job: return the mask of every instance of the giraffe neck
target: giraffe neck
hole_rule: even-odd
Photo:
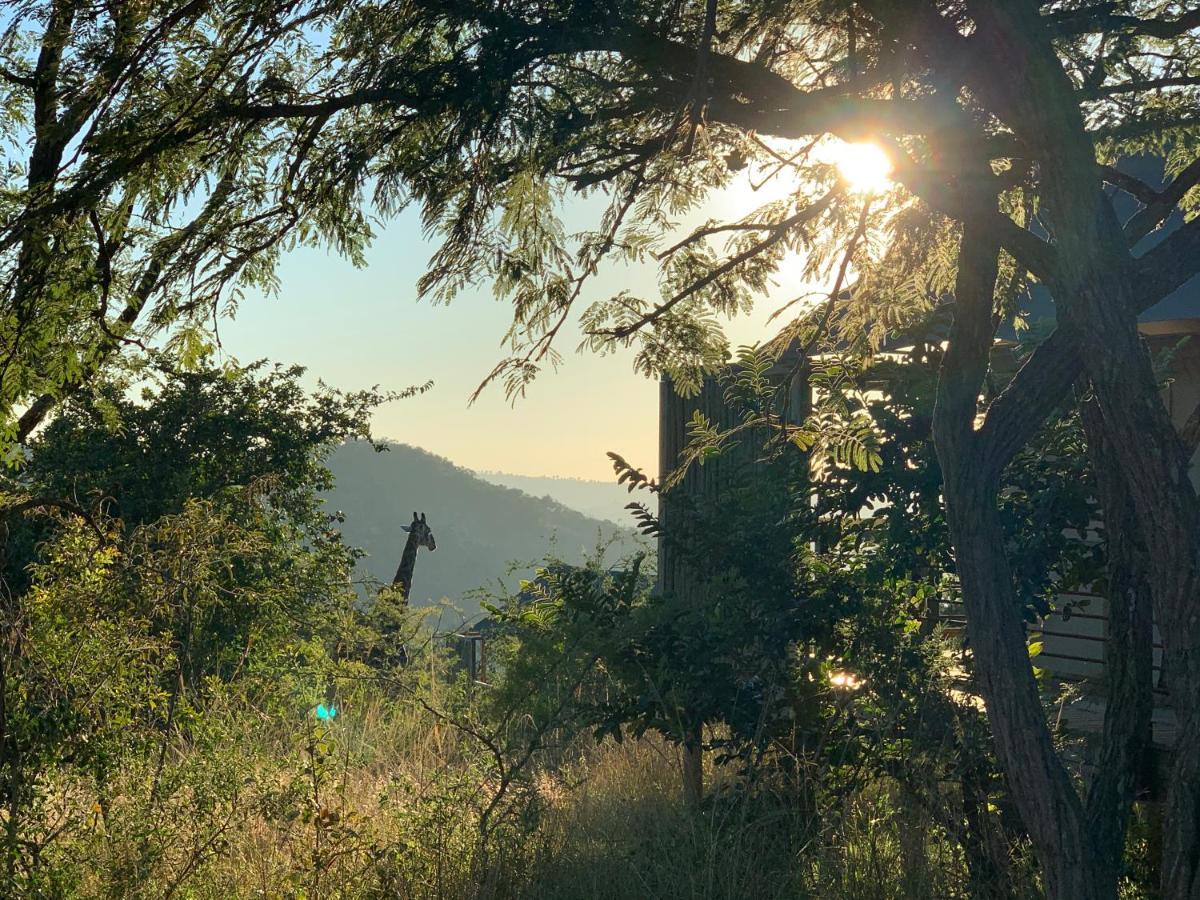
[[[399,566],[393,581],[393,585],[399,585],[402,589],[406,601],[410,594],[418,547],[418,540],[415,531],[409,532],[407,541],[404,548]]]

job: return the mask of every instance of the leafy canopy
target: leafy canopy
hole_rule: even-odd
[[[8,137],[0,156],[0,447],[25,440],[59,401],[90,381],[114,355],[162,341],[186,364],[195,363],[207,348],[211,321],[234,307],[246,289],[274,289],[274,267],[282,252],[299,244],[326,243],[358,263],[372,229],[357,199],[358,184],[345,172],[346,147],[325,132],[340,106],[297,110],[295,102],[345,83],[331,49],[331,28],[352,4],[319,0],[195,0],[188,2],[91,3],[80,0],[7,3],[0,25],[0,120]]]
[[[849,2],[840,0],[757,3],[557,0],[531,3],[379,3],[346,20],[342,53],[348,67],[389,85],[419,86],[423,102],[357,116],[354,137],[387,135],[386,151],[360,162],[380,198],[421,203],[427,228],[443,240],[421,289],[447,300],[467,285],[486,281],[513,304],[512,355],[493,374],[518,391],[552,355],[562,323],[578,311],[594,347],[638,341],[638,367],[653,374],[665,368],[693,387],[696,369],[725,360],[718,315],[746,311],[788,252],[803,252],[805,278],[824,277],[835,286],[815,314],[797,286],[790,336],[809,344],[834,326],[850,342],[874,344],[939,301],[954,285],[959,222],[976,213],[1002,251],[996,315],[1010,321],[1020,313],[1029,276],[1056,286],[1059,279],[1051,181],[1053,137],[1042,137],[1023,109],[1013,68],[998,47],[1009,22],[999,4]],[[1078,178],[1106,179],[1143,207],[1125,229],[1132,245],[1180,207],[1190,213],[1197,196],[1196,20],[1170,3],[1129,1],[1111,4],[1021,2],[1020,25],[1031,47],[1050,47],[1067,92],[1064,128],[1078,119],[1091,152]],[[875,197],[856,193],[830,162],[839,141],[876,140],[894,163],[894,187]],[[1198,239],[1191,224],[1140,262],[1142,303],[1162,297],[1196,271],[1179,256]],[[660,295],[589,297],[586,285],[606,261],[656,265]],[[770,201],[739,216],[688,227],[717,191],[770,179],[777,185]],[[1137,152],[1159,152],[1176,182],[1166,191],[1113,168],[1118,159]],[[570,196],[600,195],[606,209],[589,228],[570,234],[561,213]]]
[[[0,111],[21,141],[8,151],[0,228],[2,295],[0,394],[8,441],[27,437],[52,407],[132,342],[168,331],[185,359],[203,351],[206,320],[245,285],[269,286],[279,253],[298,242],[325,241],[356,259],[370,236],[367,200],[384,216],[419,203],[427,230],[442,242],[420,287],[427,296],[447,301],[468,284],[487,282],[512,303],[511,355],[491,374],[517,392],[550,360],[563,323],[578,314],[595,349],[636,341],[640,369],[695,387],[697,370],[725,360],[719,316],[746,311],[786,257],[801,253],[804,278],[834,285],[812,316],[813,297],[795,284],[789,336],[811,344],[832,327],[853,343],[871,345],[942,298],[954,281],[959,223],[987,197],[980,217],[1002,250],[998,318],[1018,316],[1029,276],[1053,286],[1061,274],[1052,208],[1083,179],[1098,191],[1103,178],[1141,207],[1124,226],[1130,245],[1196,200],[1196,18],[1164,0],[999,4],[810,0],[680,2],[557,0],[519,3],[303,0],[114,4],[47,0],[15,6],[0,39]],[[1134,265],[1140,305],[1148,305],[1193,275],[1198,227],[1190,224]],[[1030,94],[997,38],[1018,25],[1029,47],[1048,47],[1058,68],[1055,111],[1032,116],[1021,101]],[[839,141],[875,140],[893,161],[895,186],[876,197],[854,192],[831,163]],[[659,295],[594,296],[589,281],[606,265],[627,263],[657,268]],[[767,203],[693,227],[716,192],[771,181]],[[1164,190],[1113,167],[1124,155],[1160,153],[1174,182]],[[595,198],[604,211],[583,230],[568,229],[562,213],[576,195]],[[1076,125],[1087,150],[1061,171],[1057,134]]]

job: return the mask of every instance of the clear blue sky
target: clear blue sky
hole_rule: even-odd
[[[281,287],[277,297],[247,296],[233,320],[222,320],[220,332],[223,351],[243,362],[261,358],[307,366],[309,377],[346,390],[377,385],[394,390],[432,378],[436,387],[423,396],[390,404],[378,411],[374,424],[376,435],[425,448],[469,468],[526,474],[608,479],[612,474],[605,452],[613,449],[650,472],[657,468],[656,420],[658,384],[632,373],[629,351],[601,357],[576,351],[579,330],[563,334],[558,346],[565,358],[558,372],[547,371],[514,406],[505,399],[501,385],[493,386],[471,407],[467,398],[505,352],[500,341],[511,316],[508,306],[495,300],[487,287],[464,294],[448,307],[416,302],[416,286],[434,246],[422,239],[416,210],[409,211],[380,231],[368,255],[368,267],[358,269],[334,254],[306,248],[287,255],[278,271]],[[586,300],[607,296],[625,286],[656,297],[652,270],[612,269],[600,274]],[[765,300],[754,316],[732,323],[729,335],[735,345],[767,337],[766,318],[774,302]],[[748,210],[767,199],[742,189],[717,201],[727,215],[734,203]],[[786,295],[793,296],[799,285],[788,285]]]

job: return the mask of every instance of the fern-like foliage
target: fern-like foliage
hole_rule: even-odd
[[[660,488],[656,481],[648,476],[640,469],[627,462],[622,456],[610,450],[607,455],[612,462],[618,484],[626,485],[627,489],[631,493],[635,490],[646,490],[652,493],[658,493]]]
[[[635,527],[644,535],[648,537],[658,537],[662,532],[662,526],[659,517],[644,504],[636,502],[631,502],[625,506],[635,520]]]

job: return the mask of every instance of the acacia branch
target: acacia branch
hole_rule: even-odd
[[[797,138],[848,130],[861,134],[876,131],[901,134],[927,133],[939,127],[939,106],[927,99],[878,99],[868,96],[873,89],[889,82],[887,70],[872,70],[842,84],[805,90],[765,65],[710,49],[705,57],[706,74],[711,81],[707,118],[782,137]],[[539,54],[548,58],[585,52],[615,52],[648,73],[663,76],[680,85],[682,95],[697,76],[697,47],[666,38],[652,28],[621,20],[615,14],[585,29],[560,21],[553,30],[543,25],[533,26],[499,13],[500,20],[494,27],[511,30],[539,48]]]
[[[1052,335],[1035,348],[1005,388],[993,401],[979,430],[979,437],[991,465],[1002,470],[1065,396],[1082,372],[1083,365],[1075,338],[1060,324]],[[1128,281],[1135,287],[1131,315],[1140,314],[1192,278],[1200,267],[1200,217],[1188,223],[1152,250],[1137,260]]]
[[[1115,13],[1116,3],[1100,3],[1079,9],[1053,12],[1044,17],[1051,25],[1057,35],[1066,36],[1111,32],[1167,39],[1178,37],[1200,26],[1200,9],[1192,10],[1174,19],[1151,18]]]
[[[1098,86],[1081,92],[1081,96],[1085,99],[1094,99],[1128,93],[1133,93],[1172,87],[1187,87],[1200,85],[1200,76],[1171,76],[1127,82],[1122,82]]]
[[[224,207],[235,186],[234,177],[226,176],[214,189],[206,204],[190,223],[158,242],[150,253],[150,257],[124,308],[111,324],[101,318],[100,323],[103,334],[91,352],[71,378],[67,380],[54,392],[46,392],[38,396],[18,419],[16,443],[24,443],[55,406],[76,392],[96,374],[126,337],[161,283],[162,274],[170,262]]]
[[[36,82],[33,76],[21,74],[4,65],[0,65],[0,77],[16,85],[27,88],[33,88]]]
[[[1104,165],[1101,169],[1101,174],[1104,181],[1114,186],[1133,197],[1144,205],[1148,206],[1159,199],[1160,193],[1144,181],[1120,170],[1114,166]]]
[[[711,236],[734,232],[754,232],[771,231],[777,225],[767,222],[737,222],[717,225],[707,225],[698,228],[677,242],[661,252],[654,254],[655,259],[661,262],[667,259],[685,247]],[[827,195],[815,202],[825,208],[833,198],[831,191],[831,195]]]
[[[1135,260],[1132,281],[1139,294],[1138,305],[1140,311],[1148,308],[1186,283],[1200,271],[1200,215],[1190,220],[1153,248]]]
[[[67,135],[75,136],[86,122],[96,116],[97,112],[110,104],[120,89],[142,71],[139,66],[149,58],[152,52],[169,32],[185,22],[195,22],[212,6],[210,0],[193,0],[170,12],[134,46],[117,46],[77,98],[64,112],[62,118],[62,130]],[[114,17],[119,17],[124,11],[119,4],[114,9]]]
[[[1170,112],[1148,112],[1135,117],[1130,117],[1114,123],[1099,126],[1088,130],[1087,134],[1094,144],[1109,141],[1117,142],[1133,140],[1152,135],[1160,136],[1193,128],[1200,124],[1200,116]]]
[[[696,57],[695,70],[688,112],[689,128],[683,151],[684,158],[691,155],[697,134],[702,124],[706,85],[704,83],[715,32],[717,11],[717,0],[707,0],[705,14],[704,27]]]
[[[836,188],[810,206],[779,222],[764,228],[768,233],[767,237],[741,252],[730,258],[631,323],[610,329],[599,329],[590,334],[619,339],[627,338],[639,330],[659,320],[678,304],[691,297],[724,275],[783,240],[792,229],[820,215],[842,191]]]
[[[822,313],[812,335],[800,352],[798,361],[788,382],[793,381],[807,361],[808,356],[824,334],[830,320],[837,300],[842,299],[844,286],[853,257],[866,232],[872,200],[868,198],[862,206],[856,227],[844,252],[832,288],[828,294]],[[802,298],[796,298],[771,314],[767,322],[773,321]]]
[[[1200,156],[1180,172],[1166,188],[1143,201],[1146,206],[1127,221],[1124,227],[1125,236],[1131,246],[1153,230],[1169,217],[1185,194],[1200,182]]]
[[[216,107],[216,118],[253,121],[273,121],[293,119],[314,119],[330,117],[337,113],[370,105],[413,106],[429,99],[411,89],[403,89],[395,85],[363,88],[343,94],[302,102],[297,101],[261,103],[224,101]]]
[[[1001,472],[1041,426],[1044,421],[1062,401],[1082,371],[1082,364],[1074,338],[1060,324],[1049,338],[1036,347],[1006,386],[991,403],[977,435],[990,471]]]
[[[954,172],[953,178],[958,184],[953,186],[939,179],[934,173],[912,161],[900,145],[893,141],[881,140],[888,150],[894,166],[893,178],[934,209],[960,222],[970,217],[993,233],[1002,246],[1020,265],[1043,281],[1053,281],[1057,267],[1057,252],[1053,246],[995,209],[979,210],[968,192],[969,188],[988,193],[999,187],[994,177]]]

